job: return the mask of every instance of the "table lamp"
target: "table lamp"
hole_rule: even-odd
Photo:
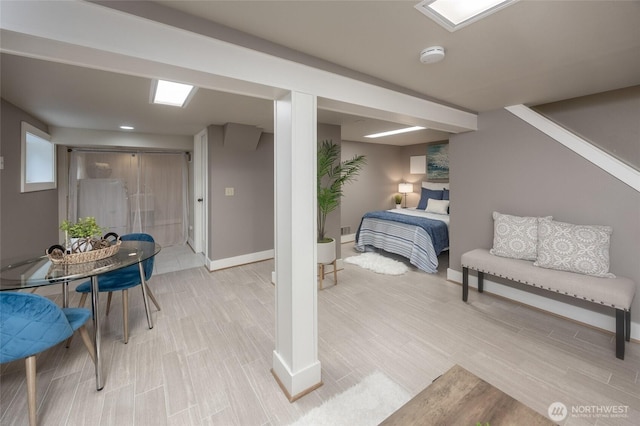
[[[409,183],[400,183],[398,187],[398,192],[402,193],[404,195],[405,203],[404,208],[406,208],[406,205],[407,193],[412,193],[413,191],[413,184]]]

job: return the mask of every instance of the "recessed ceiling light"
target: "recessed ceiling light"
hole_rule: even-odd
[[[364,137],[371,138],[375,138],[393,135],[409,132],[425,129],[425,127],[418,126],[414,126],[414,127],[403,128],[395,130],[379,133],[368,135]]]
[[[185,107],[197,89],[191,85],[163,80],[153,80],[151,88],[151,103],[181,107]]]
[[[516,2],[518,0],[423,0],[415,6],[415,8],[447,29],[452,32],[457,30]]]
[[[134,130],[134,127],[129,125],[123,125],[119,126],[121,128],[119,129],[126,130]]]

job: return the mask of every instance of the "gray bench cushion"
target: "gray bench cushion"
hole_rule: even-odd
[[[629,311],[636,289],[636,285],[632,280],[623,277],[609,278],[594,277],[570,272],[547,269],[534,266],[532,261],[507,258],[491,255],[487,249],[475,249],[462,255],[461,262],[464,267],[525,284],[616,308]]]

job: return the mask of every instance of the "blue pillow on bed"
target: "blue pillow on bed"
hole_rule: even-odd
[[[443,190],[433,190],[422,187],[421,190],[421,197],[417,207],[417,209],[425,210],[427,206],[428,198],[439,200],[443,200]]]
[[[443,191],[443,195],[442,199],[445,200],[450,200],[450,193],[449,189],[446,189],[446,187]]]

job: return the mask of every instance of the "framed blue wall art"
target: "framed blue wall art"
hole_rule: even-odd
[[[427,181],[449,181],[449,159],[448,152],[449,142],[438,142],[436,143],[428,144],[427,149]]]

